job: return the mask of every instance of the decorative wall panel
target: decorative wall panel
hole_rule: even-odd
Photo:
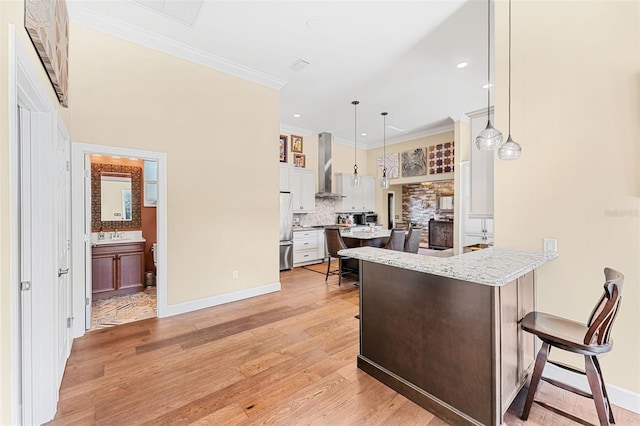
[[[402,177],[405,178],[407,177],[422,176],[427,174],[427,168],[424,148],[417,148],[410,151],[406,151],[402,153]]]
[[[454,157],[455,155],[454,142],[447,142],[447,143],[432,145],[428,147],[428,162],[429,174],[436,174],[454,172]]]

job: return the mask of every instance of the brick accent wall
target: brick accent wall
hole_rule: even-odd
[[[454,181],[451,180],[430,182],[428,185],[418,184],[408,184],[402,186],[402,220],[405,222],[411,222],[423,227],[421,239],[421,246],[428,247],[428,226],[429,220],[435,217],[437,210],[437,195],[452,195],[454,192]]]

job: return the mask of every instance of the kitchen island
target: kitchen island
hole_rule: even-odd
[[[535,269],[558,255],[533,251],[499,248],[490,248],[447,258],[433,257],[368,247],[341,250],[339,254],[358,259],[360,263],[360,351],[358,357],[358,367],[400,393],[452,424],[502,425],[504,414],[531,372],[535,357],[533,335],[520,331],[519,320],[535,307]]]

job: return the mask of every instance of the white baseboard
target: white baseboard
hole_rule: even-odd
[[[640,414],[640,394],[632,392],[628,390],[613,385],[607,384],[607,391],[612,404],[630,411]],[[563,382],[586,392],[590,393],[590,389],[586,377],[579,374],[569,372],[552,364],[547,363],[542,376]]]
[[[187,302],[167,306],[161,317],[167,317],[190,312],[201,309],[250,298],[274,292],[281,290],[281,282],[262,286],[233,292]]]

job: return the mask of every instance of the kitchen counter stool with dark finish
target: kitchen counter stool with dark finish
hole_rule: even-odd
[[[338,284],[341,285],[342,276],[344,271],[343,268],[343,260],[347,260],[351,258],[339,255],[338,251],[348,248],[347,247],[342,238],[339,227],[327,227],[325,230],[325,236],[328,260],[327,261],[327,271],[325,281],[327,281],[329,275],[338,273],[339,279]],[[331,258],[338,258],[338,269],[331,272]]]
[[[613,342],[610,337],[612,327],[620,306],[624,276],[613,269],[604,268],[605,277],[604,292],[592,312],[586,325],[575,321],[536,311],[528,313],[522,320],[521,329],[535,335],[542,340],[543,344],[537,356],[535,365],[522,415],[523,420],[527,421],[540,379],[563,389],[594,400],[600,425],[608,425],[615,422],[602,371],[597,356],[611,351]],[[556,366],[575,373],[586,375],[592,394],[584,392],[564,383],[541,377],[551,348],[553,347],[584,356],[585,372],[561,363],[548,361]],[[572,418],[560,410],[553,408],[554,412]],[[541,403],[542,407],[549,408],[546,404]]]

